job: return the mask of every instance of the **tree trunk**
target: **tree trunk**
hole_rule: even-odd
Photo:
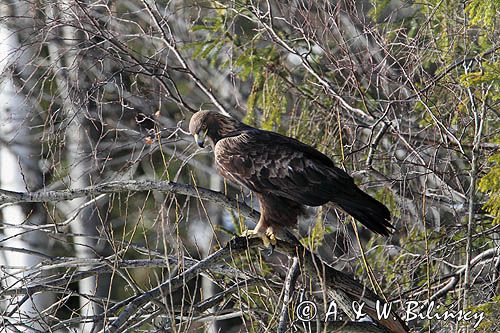
[[[39,166],[40,145],[33,130],[34,126],[31,113],[32,109],[28,103],[26,97],[17,93],[13,78],[14,73],[8,68],[14,61],[19,65],[22,60],[17,39],[17,34],[3,25],[0,25],[0,71],[2,79],[0,86],[0,184],[2,189],[14,191],[35,191],[41,189],[43,185],[42,173]],[[30,270],[42,261],[34,252],[48,254],[47,237],[43,232],[21,227],[26,225],[33,226],[45,223],[46,216],[40,204],[13,204],[1,207],[2,219],[2,232],[0,236],[0,243],[6,250],[0,252],[0,279],[1,289],[27,287],[31,278]],[[3,323],[8,331],[35,329],[43,330],[44,326],[39,313],[51,305],[54,297],[49,293],[40,293],[24,299],[22,295],[10,299],[7,304],[3,304],[10,317],[9,321]]]
[[[82,40],[71,24],[75,17],[67,14],[71,12],[71,3],[66,0],[58,4],[48,6],[49,16],[54,17],[58,16],[66,23],[61,30],[66,51],[64,56],[61,60],[56,44],[49,44],[50,60],[56,64],[56,80],[62,102],[62,108],[65,116],[66,126],[65,138],[66,142],[66,156],[68,167],[69,189],[79,189],[91,185],[93,176],[92,170],[94,166],[91,142],[94,141],[90,132],[90,127],[85,115],[86,109],[86,103],[81,101],[82,96],[76,88],[80,88],[85,85],[84,78],[77,77],[81,71],[78,67],[81,63],[78,54],[78,43]],[[100,213],[104,210],[97,201],[88,206],[88,201],[94,199],[87,197],[70,200],[68,204],[72,215],[78,212],[71,225],[74,236],[74,248],[77,257],[84,259],[104,256],[110,251],[102,232],[105,224],[106,213]],[[108,297],[110,282],[110,274],[94,276],[79,281],[80,311],[82,317],[92,317],[103,313],[104,309],[103,302],[98,302],[88,299],[89,296],[104,299]],[[84,323],[80,326],[81,332],[93,332],[101,329],[103,323],[92,320],[88,323]],[[80,270],[87,270],[93,268],[83,266]]]

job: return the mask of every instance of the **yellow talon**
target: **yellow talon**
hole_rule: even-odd
[[[268,248],[272,246],[271,243],[270,239],[265,235],[262,235],[261,238],[263,242],[264,247]]]
[[[277,239],[272,228],[273,227],[268,227],[266,231],[266,235],[268,238],[270,242],[270,243],[273,247],[277,245]]]
[[[268,253],[269,257],[272,254],[277,243],[277,240],[271,227],[268,227],[265,233],[264,233],[260,230],[250,230],[248,229],[242,232],[241,236],[243,237],[252,238],[258,237],[262,239],[264,247],[269,249]]]

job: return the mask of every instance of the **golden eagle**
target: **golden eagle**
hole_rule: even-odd
[[[217,169],[226,179],[242,185],[256,193],[260,206],[260,219],[254,230],[245,232],[246,236],[255,235],[261,237],[265,246],[273,248],[276,243],[276,232],[278,228],[284,228],[296,225],[298,216],[303,210],[303,206],[319,206],[330,202],[352,216],[372,231],[385,235],[389,235],[389,228],[394,228],[390,223],[390,213],[387,207],[359,189],[348,174],[335,166],[331,159],[314,148],[295,139],[273,132],[261,130],[245,124],[237,120],[212,111],[199,111],[192,116],[188,129],[200,147],[204,146],[205,139],[208,138],[214,152]]]

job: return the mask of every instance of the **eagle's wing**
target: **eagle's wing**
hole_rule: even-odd
[[[216,163],[223,176],[241,184],[258,193],[267,193],[286,198],[304,205],[315,206],[322,205],[330,201],[336,204],[371,229],[382,234],[388,234],[386,227],[392,227],[389,223],[390,214],[386,207],[359,189],[349,175],[342,170],[334,166],[333,162],[326,156],[312,147],[302,143],[300,141],[271,132],[253,129],[242,132],[238,135],[221,139],[215,146]]]
[[[244,131],[238,136],[225,138],[219,141],[215,148],[216,163],[223,175],[243,185],[256,192],[279,195],[306,205],[317,206],[332,200],[335,195],[344,191],[354,184],[353,179],[341,169],[335,167],[332,161],[326,156],[315,149],[294,139],[282,136],[276,133],[258,130]]]

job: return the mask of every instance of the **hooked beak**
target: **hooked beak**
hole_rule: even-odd
[[[200,148],[204,148],[205,134],[206,133],[198,133],[194,134],[194,137],[195,141]]]

